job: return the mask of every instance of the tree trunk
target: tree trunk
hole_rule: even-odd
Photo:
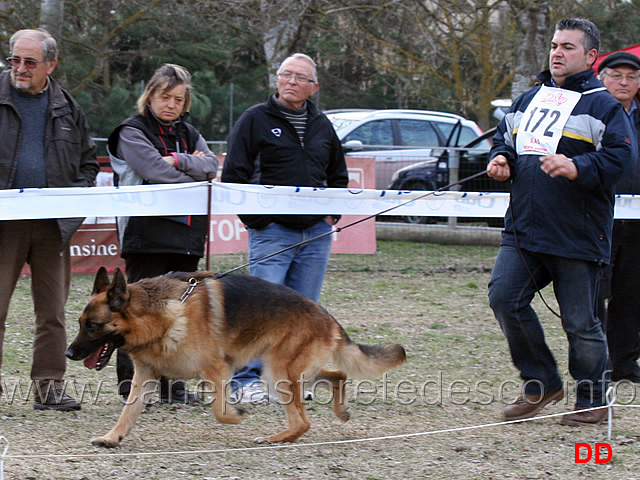
[[[55,38],[57,42],[61,42],[62,38],[62,30],[64,11],[64,4],[63,0],[42,0],[41,4],[40,19],[40,27],[46,30]]]
[[[543,69],[546,64],[549,42],[549,5],[547,0],[541,0],[529,3],[525,2],[519,5],[515,5],[521,32],[523,36],[518,48],[514,71],[514,78],[511,93],[513,99],[530,88],[535,81],[536,75]]]
[[[2,0],[0,3],[0,17],[2,20],[0,23],[0,35],[8,40],[13,32],[8,31],[8,27],[11,14],[12,16],[14,6],[13,5],[13,1],[9,0]],[[3,52],[5,47],[3,46]]]
[[[288,55],[290,51],[289,47],[294,36],[297,30],[297,23],[285,17],[279,20],[263,34],[263,47],[268,70],[269,80],[269,88],[274,89],[276,85],[276,73],[279,65]]]
[[[312,10],[314,0],[260,0],[260,10],[268,26],[263,33],[263,47],[268,70],[270,88],[275,90],[277,68],[286,57],[296,52],[302,52],[306,47],[310,32],[315,24],[316,18]]]

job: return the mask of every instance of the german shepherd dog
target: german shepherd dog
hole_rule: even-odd
[[[117,423],[106,435],[91,440],[96,446],[115,447],[129,433],[143,408],[143,396],[152,394],[156,386],[153,381],[162,376],[177,379],[198,378],[212,383],[213,413],[218,421],[225,424],[239,424],[246,413],[229,401],[228,380],[236,370],[254,359],[262,359],[266,376],[276,388],[285,407],[288,427],[281,432],[265,438],[257,438],[255,442],[294,442],[310,428],[302,397],[305,381],[332,389],[334,414],[343,421],[349,420],[350,414],[345,394],[347,375],[362,378],[377,377],[406,361],[405,348],[396,344],[368,346],[354,343],[341,326],[327,311],[289,287],[269,282],[253,276],[237,274],[215,278],[212,272],[172,273],[127,285],[126,278],[118,268],[111,282],[106,271],[102,266],[95,279],[92,295],[79,320],[79,333],[64,354],[72,360],[84,360],[87,367],[103,369],[116,347],[129,354],[134,364],[134,376],[129,397]],[[335,369],[325,368],[330,361]]]

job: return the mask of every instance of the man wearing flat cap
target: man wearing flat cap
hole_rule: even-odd
[[[599,314],[607,339],[612,372],[611,377],[612,381],[625,380],[640,384],[640,367],[637,362],[640,355],[640,274],[640,253],[637,248],[640,243],[640,219],[618,219],[614,221],[610,264],[604,270],[600,285]],[[640,144],[640,96],[639,92],[640,58],[631,53],[622,51],[610,54],[601,62],[598,68],[599,78],[607,89],[624,107],[631,119]],[[640,162],[637,162],[631,175],[623,177],[616,185],[616,193],[625,194],[640,194]],[[605,302],[608,298],[608,303],[605,308]]]

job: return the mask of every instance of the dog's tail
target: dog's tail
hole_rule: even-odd
[[[333,361],[336,367],[343,371],[348,377],[363,378],[377,378],[383,375],[387,371],[400,365],[406,361],[406,353],[404,348],[398,344],[389,344],[367,345],[359,344],[352,341],[342,328],[343,337],[339,339],[339,345],[334,354]]]

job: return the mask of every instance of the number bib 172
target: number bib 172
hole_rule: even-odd
[[[563,130],[575,106],[581,98],[582,93],[552,87],[542,86],[530,103],[525,111],[517,131],[516,149],[519,155],[548,155],[556,153],[557,147],[562,135]]]

